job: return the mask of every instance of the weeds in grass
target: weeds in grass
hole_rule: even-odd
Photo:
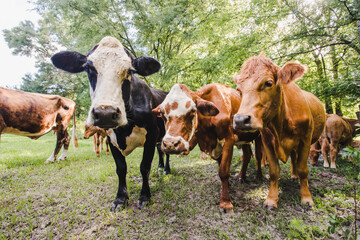
[[[185,157],[171,156],[172,175],[165,175],[157,171],[157,155],[154,159],[150,176],[151,202],[144,210],[137,210],[136,203],[142,183],[139,167],[143,149],[136,149],[127,159],[128,168],[127,183],[130,200],[128,207],[115,213],[108,211],[117,191],[117,179],[114,162],[111,156],[103,155],[98,159],[93,152],[91,140],[79,140],[80,148],[75,152],[71,146],[68,160],[52,164],[43,163],[52,152],[55,136],[45,136],[36,141],[16,136],[3,135],[0,156],[0,239],[171,239],[281,239],[288,238],[335,239],[349,229],[354,220],[353,195],[353,180],[345,177],[355,175],[354,170],[349,168],[350,164],[345,161],[339,161],[337,172],[331,172],[319,167],[309,167],[309,182],[315,205],[313,209],[300,205],[299,184],[289,178],[289,164],[281,165],[281,175],[279,185],[281,190],[278,210],[265,211],[262,206],[269,188],[269,181],[265,178],[264,182],[255,182],[256,170],[254,162],[250,164],[247,175],[249,182],[245,184],[237,182],[235,177],[241,166],[240,157],[242,152],[234,151],[234,160],[231,169],[231,198],[235,207],[233,213],[225,214],[219,212],[220,185],[217,162],[210,160],[200,160],[200,152],[198,147]],[[328,217],[334,215],[345,219],[336,226],[334,235],[328,232],[329,222]],[[265,176],[268,170],[263,168]]]

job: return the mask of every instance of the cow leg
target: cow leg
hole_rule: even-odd
[[[308,164],[307,166],[308,160],[310,145],[310,143],[306,144],[303,144],[299,143],[301,144],[299,148],[297,161],[296,162],[296,171],[298,176],[300,180],[300,190],[301,202],[304,204],[308,203],[311,207],[312,206],[314,205],[308,185]]]
[[[65,130],[64,143],[63,150],[61,155],[58,159],[58,161],[65,160],[67,158],[67,154],[70,142],[70,136],[67,131],[68,130]]]
[[[55,161],[60,150],[63,144],[64,134],[64,132],[60,130],[57,130],[56,135],[57,133],[57,140],[55,149],[51,156],[44,162],[47,163],[53,162]]]
[[[151,197],[150,189],[149,184],[149,176],[151,168],[151,164],[153,159],[154,154],[156,145],[156,134],[153,132],[148,131],[150,132],[146,135],[146,141],[144,145],[144,149],[142,161],[140,165],[140,170],[143,180],[143,182],[141,190],[139,199],[137,203],[137,207],[141,209],[145,206],[150,199]]]
[[[166,175],[170,174],[170,169],[169,158],[169,154],[165,154],[166,158],[166,161],[164,165],[164,153],[161,149],[161,143],[157,143],[156,145],[159,157],[158,171],[163,169],[163,170]]]
[[[243,155],[243,162],[241,170],[237,177],[241,182],[245,182],[246,180],[246,174],[247,168],[251,158],[252,154],[251,148],[249,144],[244,144],[242,145]]]
[[[336,169],[336,163],[335,163],[337,159],[338,151],[338,146],[339,142],[337,141],[332,141],[330,145],[330,157],[331,163],[330,168],[335,169]]]
[[[329,142],[327,138],[325,138],[322,142],[321,146],[321,150],[324,160],[323,168],[324,166],[324,168],[328,168],[330,166],[329,163],[328,158],[328,154],[330,149],[329,148]]]
[[[100,139],[99,139],[100,137],[98,133],[95,133],[94,136],[94,144],[95,152],[97,157],[100,157],[100,152],[99,147],[100,143]]]
[[[157,143],[156,146],[158,153],[159,157],[158,170],[160,170],[164,169],[164,154],[161,149],[161,143]]]
[[[234,139],[228,139],[230,138],[226,139],[224,144],[222,154],[222,158],[219,166],[218,173],[221,180],[221,190],[220,205],[219,207],[225,211],[227,211],[233,209],[233,206],[230,199],[230,186],[229,182],[230,172],[230,167],[233,153],[233,149]]]
[[[126,206],[129,198],[128,196],[126,183],[127,165],[125,159],[125,158],[117,148],[113,146],[113,145],[110,140],[109,142],[108,140],[111,151],[111,152],[115,161],[116,167],[116,172],[118,176],[119,181],[118,190],[116,197],[111,208],[111,211],[114,211],[119,210]]]
[[[106,154],[109,155],[110,154],[109,147],[109,142],[107,136],[105,139],[106,150]]]
[[[104,140],[103,136],[102,136],[99,134],[98,133],[99,137],[100,147],[100,152],[103,152],[103,140]]]
[[[267,198],[264,203],[264,205],[269,209],[273,209],[271,208],[277,207],[278,197],[278,181],[280,174],[280,166],[277,158],[272,144],[275,140],[273,135],[272,134],[269,130],[265,130],[264,132],[263,130],[261,135],[263,144],[269,164],[269,175],[270,185],[269,192]]]
[[[171,170],[170,170],[169,155],[170,154],[165,154],[166,158],[165,167],[164,171],[166,175],[170,174]]]
[[[257,164],[257,172],[256,176],[257,180],[262,181],[263,177],[262,173],[262,169],[260,168],[264,167],[262,165],[263,156],[266,155],[262,153],[262,142],[260,137],[259,137],[255,139],[255,156]],[[265,166],[265,163],[264,164]]]

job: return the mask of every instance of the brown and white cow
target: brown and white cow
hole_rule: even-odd
[[[89,125],[85,123],[85,125],[84,138],[87,139],[93,136],[94,146],[94,151],[97,157],[100,157],[100,152],[103,152],[103,142],[105,138],[106,154],[108,155],[110,154],[109,145],[107,137],[107,135],[104,129],[97,127],[98,126]]]
[[[74,121],[73,134],[75,147],[77,147],[77,141],[75,119],[75,102],[69,99],[60,96],[25,92],[24,91],[0,88],[0,135],[5,133],[26,136],[33,139],[36,139],[44,135],[52,130],[57,134],[57,140],[55,149],[51,156],[46,161],[46,163],[55,161],[62,146],[64,146],[61,156],[58,159],[58,161],[63,160],[67,157],[67,153],[70,141],[70,137],[68,133],[67,128],[72,116]]]
[[[321,136],[317,142],[312,145],[310,153],[311,163],[313,165],[317,164],[318,157],[320,148],[324,159],[324,167],[326,168],[330,167],[331,168],[336,169],[336,162],[339,150],[339,144],[346,146],[350,146],[354,144],[352,140],[360,131],[355,125],[360,123],[360,120],[354,119],[349,119],[341,117],[335,114],[326,114],[326,122],[324,130]],[[331,165],[329,163],[328,158],[328,154],[330,155]]]
[[[234,117],[234,127],[249,132],[260,130],[266,155],[269,162],[270,186],[269,192],[266,200],[263,204],[269,208],[277,207],[278,197],[278,181],[280,173],[279,159],[285,163],[291,155],[292,167],[292,174],[300,178],[300,193],[302,203],[314,204],[308,186],[308,170],[307,161],[311,144],[315,142],[320,136],[324,126],[325,120],[325,113],[322,103],[313,95],[300,89],[294,82],[303,75],[306,69],[303,65],[296,63],[288,63],[282,68],[274,64],[272,61],[261,54],[260,56],[251,57],[243,64],[240,72],[233,77],[237,85],[237,89],[242,96],[242,101],[238,112]]]
[[[244,155],[244,162],[240,177],[245,178],[246,167],[251,157],[251,147],[247,144],[243,144],[258,138],[260,134],[257,132],[244,134],[233,130],[231,125],[233,116],[237,111],[240,105],[241,99],[239,94],[231,88],[222,84],[211,83],[205,86],[196,92],[192,92],[188,87],[182,84],[175,84],[172,88],[167,96],[161,104],[152,111],[157,115],[164,119],[166,127],[166,133],[162,141],[162,148],[166,153],[173,154],[188,154],[198,143],[201,150],[212,157],[213,159],[218,161],[219,167],[218,171],[221,182],[221,189],[220,208],[226,211],[233,208],[230,198],[229,189],[230,166],[232,158],[234,144],[242,147]],[[261,178],[261,172],[260,163],[258,163],[258,177]],[[258,150],[256,154],[262,154]],[[258,156],[259,162],[262,156]],[[258,139],[257,143],[262,143]]]

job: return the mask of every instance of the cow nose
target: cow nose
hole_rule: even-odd
[[[113,128],[117,127],[120,117],[120,112],[119,108],[116,109],[110,106],[99,106],[101,107],[94,108],[92,111],[94,121],[94,125],[104,129]]]
[[[184,143],[178,138],[164,138],[162,142],[162,146],[161,147],[164,152],[170,154],[179,154],[187,151],[187,150]]]
[[[234,116],[233,125],[234,129],[237,130],[249,130],[253,129],[253,128],[251,124],[251,116],[249,115],[237,114]]]

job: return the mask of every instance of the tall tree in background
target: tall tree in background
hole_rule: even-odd
[[[241,65],[249,56],[258,54],[263,51],[279,65],[283,65],[286,61],[299,60],[309,67],[309,71],[299,84],[305,89],[316,94],[326,104],[329,112],[335,106],[336,112],[341,113],[341,106],[347,106],[359,101],[359,53],[360,25],[358,0],[319,0],[313,1],[287,0],[246,0],[242,1],[222,0],[150,0],[146,1],[132,0],[37,0],[33,2],[42,18],[37,29],[31,22],[23,22],[17,27],[4,32],[6,40],[16,54],[31,55],[37,58],[38,73],[32,76],[25,76],[22,88],[30,90],[71,96],[85,107],[89,100],[87,94],[87,82],[85,74],[77,76],[65,75],[51,66],[48,59],[60,47],[85,53],[107,34],[116,37],[136,56],[149,55],[158,59],[163,66],[159,73],[146,80],[151,86],[167,90],[176,82],[184,83],[194,90],[207,83],[220,82],[234,87],[232,76],[240,69]]]

